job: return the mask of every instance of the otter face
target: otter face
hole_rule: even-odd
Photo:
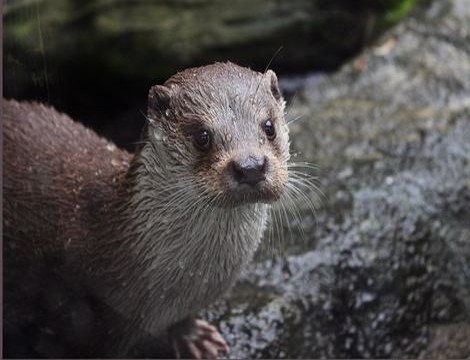
[[[217,63],[209,66],[187,70],[172,77],[162,86],[155,86],[150,90],[148,116],[154,127],[158,127],[163,139],[171,139],[165,143],[166,152],[171,155],[172,168],[182,174],[191,174],[188,183],[201,196],[207,196],[217,205],[223,207],[231,207],[254,202],[271,203],[281,196],[288,179],[287,162],[289,158],[288,128],[284,118],[284,101],[280,93],[276,76],[270,69],[263,74],[229,63]],[[150,133],[153,126],[149,126]]]

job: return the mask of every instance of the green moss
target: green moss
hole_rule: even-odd
[[[418,2],[420,0],[404,0],[397,2],[396,6],[391,7],[385,12],[384,19],[384,26],[390,26],[397,23],[411,11]]]

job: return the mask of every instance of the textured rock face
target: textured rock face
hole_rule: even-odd
[[[283,255],[272,258],[261,255],[228,299],[214,307],[207,317],[219,322],[220,328],[231,344],[233,357],[407,357],[411,356],[470,357],[468,330],[470,321],[470,124],[470,4],[464,0],[436,1],[423,15],[408,20],[383,36],[376,47],[368,50],[336,74],[300,91],[289,112],[291,118],[304,117],[291,125],[293,145],[301,158],[320,165],[321,187],[327,198],[314,223],[308,208],[299,203],[306,239],[286,245]]]

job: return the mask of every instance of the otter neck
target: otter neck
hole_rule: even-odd
[[[103,287],[106,296],[118,307],[123,303],[123,310],[130,316],[139,316],[144,313],[148,315],[160,300],[160,310],[166,301],[178,302],[177,313],[173,314],[171,308],[167,308],[168,322],[189,312],[215,298],[215,293],[222,292],[232,284],[241,269],[251,258],[258,245],[266,224],[268,206],[264,204],[247,204],[234,208],[219,208],[210,201],[199,197],[191,184],[191,180],[175,171],[170,158],[157,157],[155,150],[149,142],[135,156],[128,175],[128,190],[113,216],[115,234],[103,234],[98,251],[93,256],[99,256],[100,269],[96,272],[99,278],[109,280]],[[163,327],[165,323],[160,312],[158,324]]]

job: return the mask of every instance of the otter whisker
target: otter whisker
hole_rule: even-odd
[[[288,168],[306,168],[315,170],[319,170],[319,166],[309,162],[289,162],[287,165]]]
[[[316,209],[317,208],[313,198],[308,196],[297,187],[295,183],[289,183],[288,188],[290,189],[287,191],[291,191],[294,197],[305,203],[312,212],[312,214],[315,220],[317,218]]]
[[[294,217],[296,225],[300,233],[300,235],[304,240],[306,239],[306,235],[303,228],[300,225],[302,221],[302,217],[299,211],[299,210],[292,193],[291,194],[292,188],[291,183],[287,183],[286,186],[285,196],[286,200],[286,204],[288,207],[288,209]]]
[[[294,106],[297,100],[298,96],[298,91],[296,91],[289,102],[289,105],[287,105],[285,112],[286,123],[289,124],[288,116],[290,115],[290,112]]]
[[[279,244],[281,244],[281,236],[284,232],[285,231],[281,230],[286,228],[288,230],[289,242],[292,243],[293,239],[293,235],[291,229],[289,225],[289,216],[285,207],[284,200],[283,200],[285,196],[284,193],[279,200],[272,206],[272,211],[278,214],[279,215],[280,225],[280,230],[277,235],[279,240]]]
[[[300,115],[286,122],[288,126],[289,126],[296,122],[300,120],[302,120],[306,119],[305,115]]]
[[[271,212],[271,213],[274,218],[274,220],[276,228],[275,238],[273,238],[273,249],[275,249],[277,245],[278,249],[280,255],[281,253],[281,245],[282,227],[283,229],[282,223],[282,219],[280,218],[281,214],[274,209],[276,208],[273,208]],[[277,239],[277,244],[276,242]]]
[[[280,46],[273,55],[266,66],[264,72],[263,70],[263,74],[264,76],[267,72],[271,64],[275,58],[281,51],[283,48],[283,46]],[[262,77],[258,83],[254,96],[255,98],[260,86],[262,79]]]
[[[315,177],[306,176],[304,173],[291,172],[291,176],[290,178],[292,182],[294,182],[302,188],[308,190],[313,190],[313,193],[318,196],[318,201],[320,201],[322,206],[325,203],[323,202],[327,200],[327,197],[315,182],[319,180]]]
[[[280,207],[281,211],[279,213],[279,217],[280,221],[281,229],[283,229],[287,228],[289,237],[289,243],[293,243],[293,233],[291,227],[290,228],[289,216],[288,212],[284,203],[281,198],[279,202]],[[277,236],[279,236],[279,246],[281,246],[281,233]]]
[[[310,188],[308,187],[312,188],[317,191],[321,191],[318,187],[317,182],[319,182],[319,178],[314,176],[312,176],[303,172],[296,171],[292,169],[289,173],[289,179],[293,179],[299,181],[303,183],[305,187]]]

